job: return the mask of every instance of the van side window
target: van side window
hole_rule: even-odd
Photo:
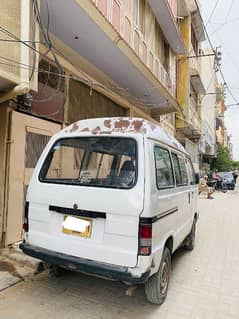
[[[155,145],[154,150],[155,161],[156,173],[156,181],[158,189],[162,189],[172,187],[174,187],[174,180],[172,166],[169,151],[165,149]]]
[[[182,184],[184,185],[188,184],[188,179],[186,166],[185,161],[183,158],[179,157],[178,157],[180,168],[182,179]]]
[[[173,161],[175,175],[176,181],[176,185],[179,186],[187,185],[188,183],[188,179],[186,166],[185,162],[183,158],[179,156],[174,153],[172,153],[172,157]]]
[[[176,154],[172,153],[172,157],[174,169],[176,181],[176,185],[178,186],[183,184],[182,182],[182,178],[179,164],[178,157]]]
[[[195,183],[195,172],[192,164],[190,159],[186,159],[186,162],[188,170],[190,183],[192,185],[196,184]]]

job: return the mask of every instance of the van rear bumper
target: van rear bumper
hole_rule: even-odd
[[[149,277],[150,269],[144,273],[139,277],[134,276],[128,271],[128,267],[118,266],[107,264],[102,263],[77,257],[71,256],[42,248],[24,243],[21,243],[19,247],[26,254],[30,256],[41,260],[47,263],[69,269],[71,270],[83,272],[121,281],[125,281],[131,283],[145,283]]]

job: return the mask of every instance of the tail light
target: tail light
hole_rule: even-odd
[[[28,217],[29,207],[29,202],[25,202],[25,211],[24,215],[23,228],[25,232],[28,232],[29,228],[29,221]]]
[[[146,256],[150,255],[151,254],[152,238],[152,224],[147,224],[149,225],[140,225],[139,234],[139,255]]]

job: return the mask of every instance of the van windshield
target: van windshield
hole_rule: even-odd
[[[41,182],[81,185],[86,186],[108,187],[115,188],[131,188],[136,184],[137,170],[137,149],[136,140],[129,138],[99,137],[81,137],[79,138],[67,138],[58,140],[53,146],[48,155],[41,169],[39,178]]]

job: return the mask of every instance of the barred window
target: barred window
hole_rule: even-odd
[[[35,168],[36,165],[39,158],[50,138],[50,136],[34,133],[30,132],[26,132],[26,138],[25,157],[25,167],[28,168]]]

